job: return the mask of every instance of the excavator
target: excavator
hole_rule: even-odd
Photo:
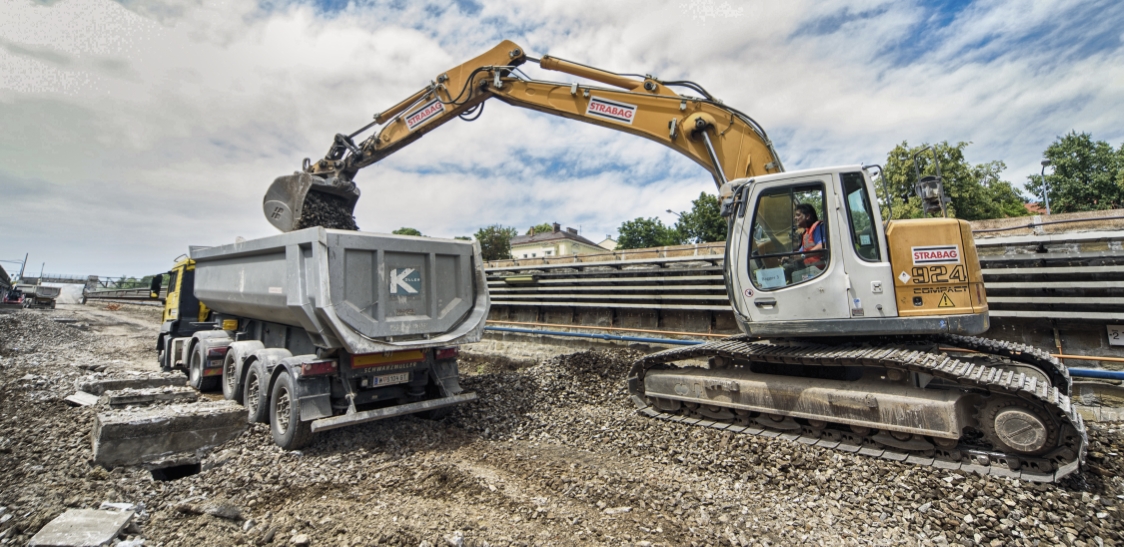
[[[968,222],[946,216],[946,202],[939,173],[916,181],[927,218],[883,219],[874,181],[883,178],[879,165],[850,165],[787,172],[763,128],[748,115],[721,102],[695,82],[617,73],[550,56],[534,58],[513,42],[504,41],[482,55],[436,76],[430,83],[353,133],[336,135],[326,156],[315,162],[305,158],[301,171],[276,179],[262,200],[266,219],[283,232],[314,225],[356,230],[353,211],[360,194],[354,179],[359,170],[377,162],[455,118],[476,119],[489,99],[645,137],[683,153],[713,175],[728,226],[724,270],[730,305],[742,334],[712,342],[648,354],[634,363],[627,380],[630,397],[640,413],[653,418],[787,440],[913,464],[1042,482],[1056,482],[1080,469],[1087,447],[1086,429],[1070,398],[1071,382],[1067,369],[1048,353],[1029,346],[979,337],[990,327],[981,268]],[[527,63],[576,77],[580,82],[551,82],[530,78],[519,68]]]

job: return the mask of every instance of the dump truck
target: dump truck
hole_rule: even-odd
[[[54,309],[56,306],[56,301],[62,290],[58,287],[45,286],[41,284],[16,284],[16,288],[23,294],[22,303],[25,308],[45,308]]]
[[[221,387],[224,397],[244,404],[250,421],[270,423],[274,442],[287,450],[306,446],[316,432],[402,415],[420,413],[423,417],[440,418],[456,405],[477,398],[460,387],[457,364],[458,346],[481,339],[489,305],[480,247],[477,242],[380,234],[313,227],[287,233],[215,247],[195,247],[169,271],[163,319],[156,347],[162,369],[186,371],[191,385],[203,392]],[[151,290],[158,294],[164,283],[164,274],[153,279]]]

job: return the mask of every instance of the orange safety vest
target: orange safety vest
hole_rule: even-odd
[[[817,220],[813,225],[806,229],[802,237],[802,243],[801,250],[809,249],[815,245],[814,236],[814,232],[821,223],[822,222]],[[823,255],[818,253],[803,259],[805,265],[809,266],[823,261]]]

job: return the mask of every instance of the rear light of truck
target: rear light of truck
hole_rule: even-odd
[[[449,347],[445,348],[441,348],[437,349],[436,354],[436,360],[442,360],[453,359],[457,358],[459,351],[458,347]]]
[[[333,374],[337,372],[337,365],[336,361],[322,361],[324,362],[305,363],[300,365],[302,376],[313,376],[318,375]]]

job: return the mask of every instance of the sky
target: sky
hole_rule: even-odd
[[[336,133],[351,133],[437,76],[508,38],[536,57],[547,54],[615,71],[694,81],[764,126],[789,170],[844,164],[882,163],[895,144],[971,141],[965,155],[970,162],[1004,161],[1003,179],[1022,186],[1051,142],[1071,131],[1086,132],[1117,147],[1124,141],[1124,6],[1119,0],[908,1],[870,0],[801,1],[623,0],[457,1],[271,0],[0,0],[0,260],[28,260],[27,274],[139,276],[164,271],[191,245],[214,245],[276,234],[261,212],[262,195],[274,178],[299,169],[303,158],[322,158]],[[357,224],[365,231],[384,232],[410,226],[437,238],[470,235],[483,226],[499,224],[524,230],[537,223],[558,222],[597,242],[630,219],[655,216],[669,224],[701,193],[715,191],[710,174],[687,158],[645,139],[492,101],[477,122],[455,120],[358,174]],[[569,81],[528,62],[522,69],[532,78]],[[0,262],[9,273],[20,264]]]

